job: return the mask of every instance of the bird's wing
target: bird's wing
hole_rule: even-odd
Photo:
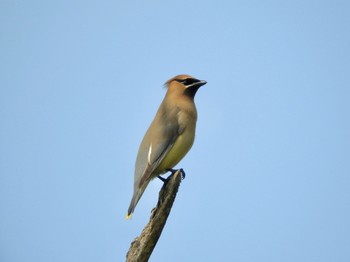
[[[166,121],[160,124],[155,121],[163,121],[156,118],[152,123],[141,143],[136,162],[135,166],[134,189],[134,193],[128,211],[128,216],[133,213],[134,209],[143,193],[147,185],[153,176],[152,177],[153,173],[167,154],[172,147],[179,135],[180,130],[177,121]]]
[[[148,134],[148,139],[147,139],[141,143],[146,143],[145,150],[141,154],[144,156],[140,156],[139,162],[147,163],[147,165],[143,165],[144,169],[140,173],[142,174],[140,178],[141,179],[140,183],[142,184],[150,179],[150,177],[170,150],[174,144],[180,133],[182,132],[177,119],[177,111],[173,110],[167,114],[160,115],[160,117],[155,119],[155,122],[151,124],[153,125],[152,132]]]

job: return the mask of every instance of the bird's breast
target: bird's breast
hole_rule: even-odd
[[[192,146],[194,141],[195,133],[194,127],[191,131],[191,129],[185,129],[183,133],[179,135],[173,146],[160,164],[158,168],[159,172],[162,173],[167,171],[167,169],[173,168],[175,165],[179,163],[181,159],[185,156]]]

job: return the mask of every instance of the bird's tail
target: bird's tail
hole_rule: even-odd
[[[128,210],[126,217],[126,221],[127,220],[131,218],[136,206],[140,199],[148,183],[145,183],[147,184],[139,188],[135,189],[134,188],[134,193],[130,204]]]
[[[135,192],[133,196],[130,204],[128,210],[126,217],[126,220],[128,220],[132,217],[132,213],[133,213],[136,206],[140,198],[140,196],[139,198],[137,192]]]

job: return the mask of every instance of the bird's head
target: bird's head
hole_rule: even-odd
[[[174,77],[167,81],[164,85],[167,89],[168,87],[168,92],[171,92],[184,94],[193,98],[199,88],[207,83],[207,82],[203,80],[199,80],[189,75],[183,75],[178,75]]]

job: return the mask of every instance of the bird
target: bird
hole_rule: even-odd
[[[136,206],[150,181],[157,177],[165,181],[159,176],[169,171],[174,172],[173,167],[178,164],[191,148],[194,142],[197,117],[197,112],[194,100],[195,95],[199,88],[207,83],[206,81],[197,79],[189,75],[182,74],[169,79],[164,85],[167,90],[166,94],[155,116],[143,138],[139,148],[135,164],[134,179],[134,190],[130,205],[128,209],[126,219],[128,220],[132,215]]]

